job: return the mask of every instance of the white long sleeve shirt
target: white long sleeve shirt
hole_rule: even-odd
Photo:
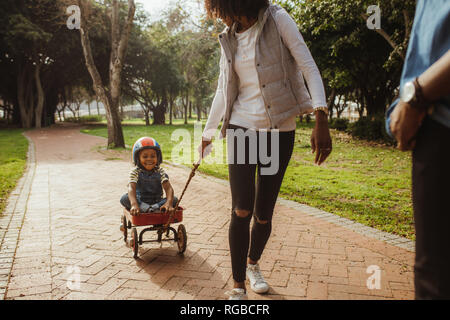
[[[230,120],[230,124],[257,130],[270,130],[270,122],[264,106],[264,101],[261,92],[255,62],[255,48],[259,22],[256,22],[253,26],[241,33],[235,34],[238,43],[234,67],[239,79],[239,93],[234,103]],[[296,24],[284,9],[277,12],[274,18],[281,36],[285,45],[289,49],[304,77],[308,86],[314,108],[327,105],[324,89],[320,73],[310,52]],[[218,81],[218,85],[211,109],[203,134],[203,138],[210,139],[214,136],[218,126],[224,115],[226,107],[225,105],[223,77],[225,62],[223,48],[220,63],[220,73]],[[296,129],[296,116],[292,116],[279,126],[279,131],[291,131]]]

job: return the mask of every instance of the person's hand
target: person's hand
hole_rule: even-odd
[[[212,147],[212,140],[207,140],[207,139],[202,137],[202,141],[201,144],[198,149],[200,156],[201,160],[202,159],[211,153]]]
[[[174,209],[172,205],[171,205],[167,202],[160,207],[160,211],[164,213],[170,213],[174,211]]]
[[[327,115],[322,111],[316,111],[316,124],[312,132],[311,139],[311,143],[312,153],[316,153],[314,163],[319,165],[323,163],[332,151],[332,142],[329,131],[328,124]]]
[[[163,213],[167,213],[169,208],[169,205],[166,200],[166,204],[165,202],[160,208],[160,211]]]
[[[426,114],[425,110],[422,111],[412,107],[408,104],[401,100],[400,100],[391,115],[391,119],[390,126],[391,131],[398,143],[397,148],[403,151],[406,151],[414,149],[416,140],[416,135],[421,125]]]
[[[133,204],[131,207],[130,211],[131,215],[138,215],[140,213],[140,209],[138,204]]]

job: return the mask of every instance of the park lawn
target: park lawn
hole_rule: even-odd
[[[311,129],[314,124],[297,123],[296,140],[293,154],[284,178],[280,193],[283,198],[312,206],[378,229],[415,240],[411,200],[411,153],[404,153],[385,145],[354,139],[344,133],[332,129],[333,152],[323,165],[319,166],[313,164],[315,155],[311,154],[310,139]],[[171,141],[171,135],[177,129],[184,129],[193,136],[193,121],[186,125],[180,121],[171,126],[167,125],[162,126],[124,125],[123,127],[126,144],[130,146],[141,136],[153,136],[161,145],[165,160],[176,162],[172,157],[172,151],[179,140]],[[211,164],[213,153],[199,166],[199,171],[223,179],[228,179],[228,170],[226,164]],[[107,137],[107,132],[105,126],[91,126],[82,132]],[[196,157],[184,161],[183,164],[188,165],[197,160],[197,148],[200,140],[199,135],[191,145],[191,149]],[[214,142],[215,149],[219,142],[225,146],[225,140]],[[225,163],[226,148],[224,154],[222,163]],[[189,140],[184,145],[189,146]]]
[[[2,129],[0,131],[0,214],[2,214],[5,208],[7,199],[11,191],[14,189],[26,166],[28,145],[28,141],[22,134],[23,130],[19,129]]]

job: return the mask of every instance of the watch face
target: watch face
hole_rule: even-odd
[[[415,87],[413,83],[414,82],[407,82],[403,87],[401,94],[401,100],[408,103],[415,97]]]

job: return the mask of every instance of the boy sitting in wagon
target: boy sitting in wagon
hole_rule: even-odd
[[[150,137],[142,137],[135,142],[132,149],[132,158],[135,168],[131,170],[128,186],[128,192],[121,197],[120,202],[132,215],[138,215],[139,213],[156,212],[171,212],[174,208],[178,200],[174,195],[173,189],[169,181],[169,177],[160,165],[162,162],[162,154],[161,149],[156,140]],[[165,192],[166,198],[163,198],[163,188]]]

